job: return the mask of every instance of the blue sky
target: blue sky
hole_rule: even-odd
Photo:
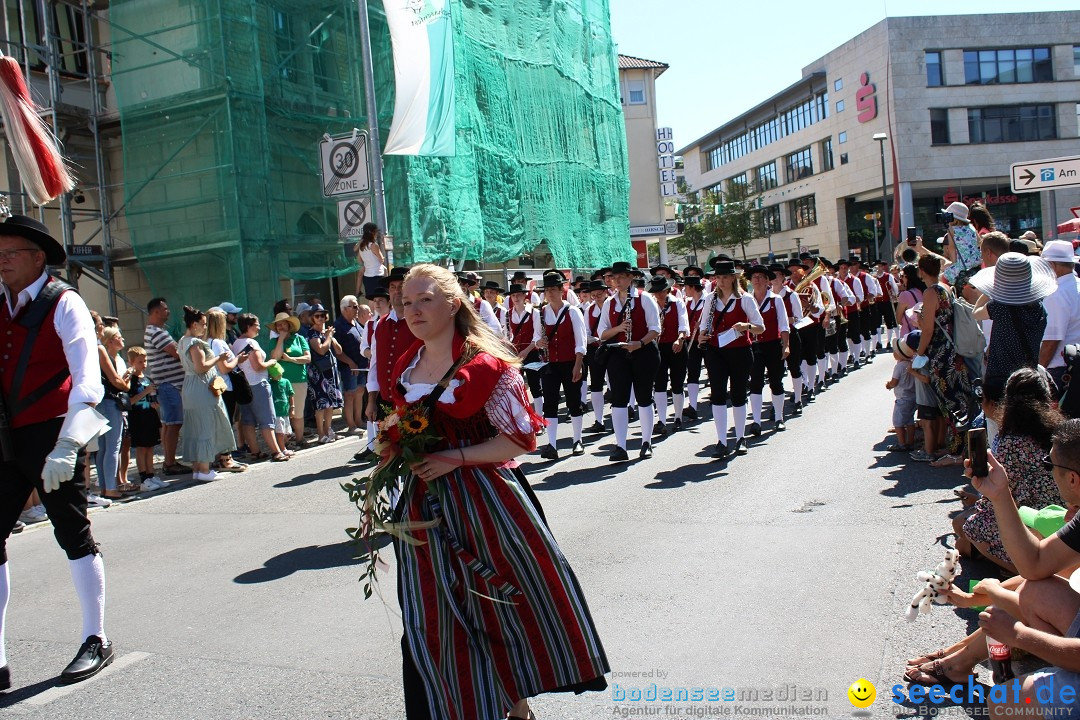
[[[621,53],[663,62],[672,66],[657,81],[659,127],[673,127],[675,146],[680,149],[730,119],[796,81],[805,66],[886,17],[971,12],[937,0],[891,0],[831,0],[825,4],[799,0],[759,0],[750,3],[737,0],[610,0],[613,37]],[[982,0],[977,5],[980,13],[1023,12],[1078,9],[1077,0],[1030,0],[1024,1]],[[978,15],[958,16],[956,22],[978,22]]]

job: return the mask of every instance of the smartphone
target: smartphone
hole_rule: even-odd
[[[907,245],[912,246],[916,246],[917,228],[915,227],[907,227],[906,232],[906,237]]]
[[[986,477],[988,473],[986,432],[985,428],[974,428],[967,431],[968,455],[971,463],[972,473],[973,477]]]

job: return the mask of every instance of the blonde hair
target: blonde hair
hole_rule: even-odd
[[[207,312],[207,337],[213,339],[225,339],[226,319],[226,315],[223,310],[214,309]]]
[[[106,344],[121,335],[120,329],[116,327],[105,327],[102,332],[102,343]]]
[[[130,363],[137,357],[145,357],[146,353],[145,349],[139,346],[133,346],[127,349],[127,356]]]
[[[415,278],[423,277],[431,280],[439,292],[450,301],[457,299],[461,301],[459,311],[454,315],[455,329],[478,351],[485,352],[512,365],[517,365],[521,362],[513,348],[506,340],[497,334],[481,319],[469,297],[462,291],[455,275],[448,270],[437,265],[424,263],[413,266],[405,276],[403,284]]]

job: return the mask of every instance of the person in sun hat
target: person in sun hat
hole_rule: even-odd
[[[1080,342],[1080,299],[1075,272],[1077,259],[1070,241],[1054,240],[1048,242],[1042,251],[1042,259],[1056,276],[1057,290],[1043,301],[1047,316],[1047,323],[1039,353],[1039,363],[1048,370],[1057,387],[1059,396],[1063,388],[1066,369],[1062,351],[1066,345]]]
[[[982,261],[979,246],[979,236],[969,218],[969,207],[961,202],[953,202],[941,212],[952,214],[952,220],[948,222],[946,234],[943,239],[942,254],[951,263],[944,269],[944,276],[947,282],[958,289],[961,289],[967,277],[977,271],[981,267]]]

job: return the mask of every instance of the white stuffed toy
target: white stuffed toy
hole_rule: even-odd
[[[953,580],[961,571],[959,560],[959,553],[954,548],[946,551],[944,560],[936,567],[933,573],[920,571],[917,576],[919,581],[925,583],[924,587],[916,594],[906,612],[906,621],[913,622],[919,614],[929,614],[933,603],[946,604],[945,594],[951,585]]]

